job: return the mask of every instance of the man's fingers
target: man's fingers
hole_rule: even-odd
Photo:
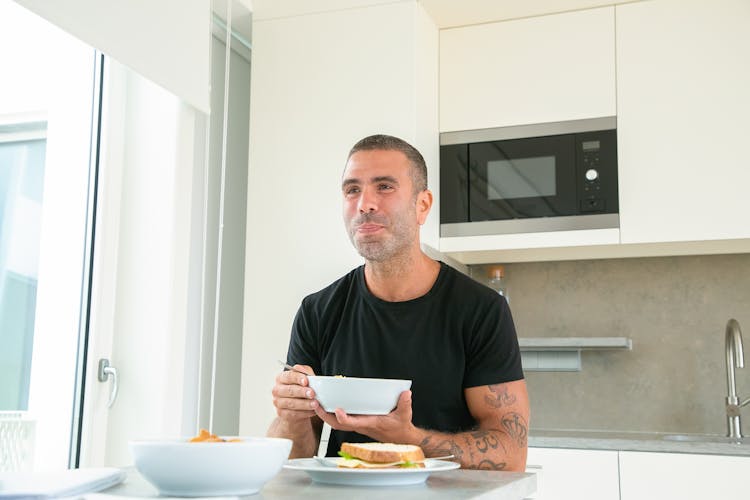
[[[334,414],[337,420],[341,425],[346,426],[351,426],[352,422],[352,418],[348,416],[348,414],[341,409],[336,407]]]
[[[296,385],[277,384],[272,389],[272,395],[276,398],[281,398],[310,399],[314,399],[315,395],[314,391],[308,387],[304,387]]]
[[[274,398],[274,403],[277,408],[293,410],[308,411],[313,410],[317,403],[314,399],[290,398],[286,397],[281,397],[279,398]]]
[[[285,385],[291,385],[308,386],[308,381],[307,376],[301,373],[294,371],[289,370],[285,370],[277,375],[277,383]]]
[[[318,404],[314,412],[326,423],[330,425],[332,429],[346,431],[357,431],[357,419],[362,417],[349,416],[342,409],[336,409],[335,413],[328,413]]]
[[[410,390],[402,392],[399,397],[395,411],[401,411],[399,412],[407,411],[411,411],[412,394]]]
[[[328,424],[332,428],[338,430],[348,430],[342,428],[339,424],[337,418],[333,414],[326,412],[318,403],[314,408],[315,413],[323,422]]]
[[[314,371],[310,366],[306,365],[301,365],[297,364],[299,365],[294,365],[294,369],[305,373],[306,374],[311,375],[315,375]]]

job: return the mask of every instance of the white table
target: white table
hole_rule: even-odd
[[[399,500],[479,499],[520,500],[532,494],[536,489],[536,474],[508,472],[465,470],[459,469],[433,474],[423,484],[407,486],[394,486],[372,487],[331,485],[314,483],[305,472],[284,469],[263,487],[258,494],[247,498],[268,500],[301,498],[308,499],[324,498],[328,500],[378,499]],[[157,490],[138,474],[135,470],[131,470],[125,482],[95,495],[98,499],[107,496],[120,496],[150,498],[159,497]]]

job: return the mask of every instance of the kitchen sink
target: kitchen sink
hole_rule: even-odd
[[[690,434],[669,434],[662,436],[662,439],[669,441],[702,443],[725,443],[741,445],[746,445],[750,444],[750,437],[736,438],[731,438],[726,436],[714,435]]]

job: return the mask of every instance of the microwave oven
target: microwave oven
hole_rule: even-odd
[[[444,133],[440,137],[440,237],[467,236],[586,229],[618,228],[619,224],[616,117]]]

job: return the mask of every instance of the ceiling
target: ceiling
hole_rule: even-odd
[[[633,2],[638,0],[417,0],[440,29],[529,17]],[[404,2],[413,0],[236,0],[245,4],[247,9],[252,11],[254,19],[258,20],[358,8],[381,4],[387,4],[400,1]]]
[[[640,0],[459,0],[417,0],[425,9],[438,27],[442,29],[447,28],[522,18],[619,4],[632,3]]]

